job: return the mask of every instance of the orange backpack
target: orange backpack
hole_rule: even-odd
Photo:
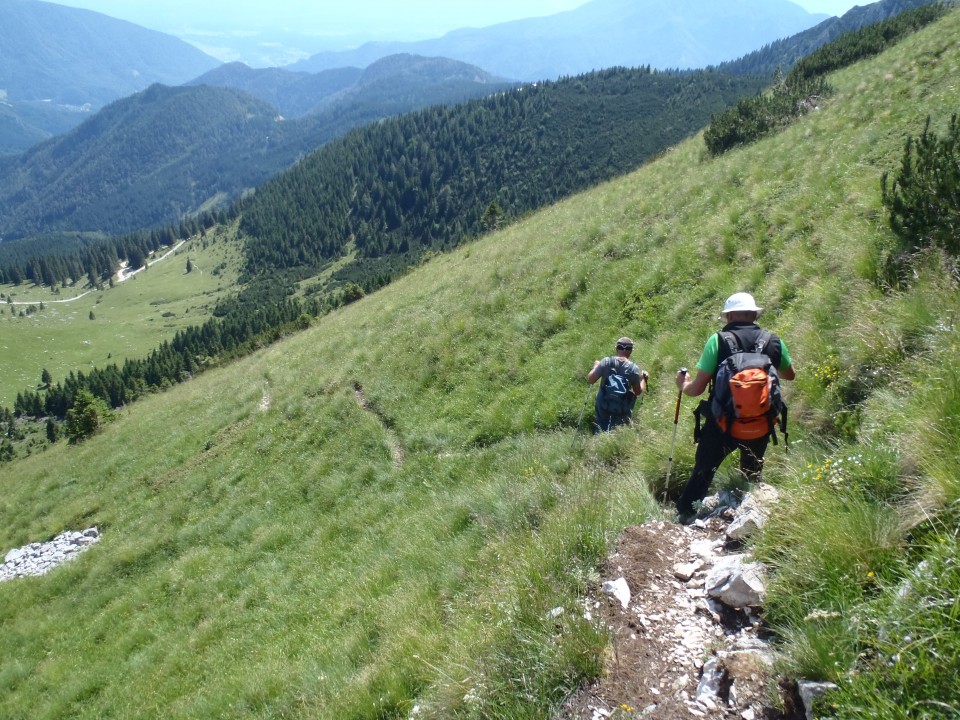
[[[786,434],[786,407],[782,398],[778,372],[771,359],[765,352],[772,336],[769,331],[762,331],[750,352],[743,350],[736,335],[728,330],[718,333],[720,341],[724,342],[729,354],[719,365],[715,378],[710,412],[722,431],[739,440],[752,440],[772,435],[775,445],[777,441],[775,427],[779,417],[782,431]]]

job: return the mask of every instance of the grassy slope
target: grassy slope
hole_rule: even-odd
[[[837,97],[775,138],[711,161],[696,138],[638,172],[562,203],[458,252],[439,258],[390,287],[318,322],[315,328],[224,369],[133,405],[101,435],[75,448],[63,445],[4,468],[0,488],[0,547],[12,547],[96,522],[105,531],[102,543],[81,559],[47,577],[0,584],[0,715],[7,717],[406,717],[415,702],[435,717],[538,717],[570,687],[596,671],[602,640],[580,617],[575,603],[616,531],[656,512],[646,487],[660,491],[672,426],[672,372],[681,364],[692,365],[726,294],[751,289],[769,309],[765,322],[787,338],[801,377],[790,386],[794,451],[772,450],[768,479],[795,493],[799,516],[816,518],[818,478],[807,471],[840,446],[896,453],[884,472],[895,477],[936,473],[937,445],[921,457],[914,433],[950,375],[928,376],[927,367],[945,367],[956,342],[957,292],[931,272],[907,292],[882,294],[872,282],[879,247],[888,240],[879,201],[879,174],[897,166],[905,135],[918,133],[928,112],[940,128],[960,98],[960,14],[955,13],[884,56],[836,75]],[[655,384],[634,429],[593,440],[573,433],[585,397],[584,373],[619,334],[632,334]],[[845,438],[837,397],[868,375],[861,446]],[[681,441],[675,483],[689,467],[694,448]],[[764,551],[776,561],[782,551],[773,532]],[[543,618],[558,605],[568,609],[557,621]],[[791,623],[790,608],[780,604],[772,612]],[[356,401],[361,385],[368,409]]]
[[[0,286],[5,298],[0,305],[0,406],[12,408],[17,392],[37,387],[43,368],[50,370],[55,382],[62,381],[69,372],[105,366],[112,362],[122,365],[124,358],[142,358],[179,330],[205,321],[219,298],[233,291],[239,260],[237,246],[224,239],[216,240],[211,236],[209,244],[195,236],[171,256],[112,288],[105,286],[101,292],[95,290],[72,302],[57,302],[86,293],[91,287],[63,288],[59,294],[52,294],[48,288]],[[7,297],[18,303],[44,303],[44,308],[31,315],[18,316],[27,306],[6,304]],[[224,261],[228,268],[216,276],[211,271]],[[185,271],[188,256],[197,269],[188,275]]]

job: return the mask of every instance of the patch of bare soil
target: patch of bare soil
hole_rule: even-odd
[[[688,527],[668,522],[653,522],[627,529],[602,571],[607,593],[601,593],[588,604],[588,610],[606,624],[611,634],[611,646],[604,676],[569,699],[556,720],[590,720],[647,718],[666,720],[697,718],[737,718],[741,720],[773,720],[787,717],[779,710],[770,656],[759,620],[750,611],[727,608],[708,595],[704,580],[712,565],[727,552],[722,519],[714,518]],[[614,581],[619,581],[620,598],[612,595]],[[629,589],[629,598],[624,596],[622,577]]]
[[[392,429],[392,424],[374,407],[369,403],[365,395],[363,388],[359,383],[354,383],[354,390],[357,403],[361,409],[372,414],[376,417],[383,427],[389,444],[394,465],[398,468],[402,467],[405,461],[405,451]]]

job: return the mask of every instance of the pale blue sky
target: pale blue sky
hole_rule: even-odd
[[[57,0],[57,4],[82,7],[157,29],[165,30],[194,23],[205,25],[215,20],[251,26],[296,27],[321,30],[324,25],[331,32],[350,32],[367,27],[382,31],[388,29],[399,35],[443,32],[465,26],[480,27],[510,20],[556,13],[583,5],[586,0],[484,0],[480,2],[459,2],[455,0],[353,0],[349,2],[317,2],[313,0],[154,0]],[[792,0],[809,11],[840,15],[858,3],[850,0]],[[860,4],[869,4],[869,0],[860,0]]]
[[[251,65],[284,64],[325,49],[344,49],[371,40],[416,40],[436,37],[459,27],[481,27],[522,18],[548,15],[579,7],[587,0],[484,0],[480,3],[454,0],[336,0],[109,0],[56,0],[57,4],[85,8],[181,37],[222,60],[241,59]],[[850,0],[792,0],[810,12],[840,15],[858,3]],[[259,62],[251,56],[259,51],[263,53]],[[870,0],[859,0],[861,5],[869,4]]]

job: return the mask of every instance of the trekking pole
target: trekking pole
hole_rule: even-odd
[[[584,415],[587,404],[591,396],[594,387],[592,384],[588,384],[587,392],[578,419],[569,452],[572,453],[577,445],[577,441],[581,434],[580,430],[581,430],[582,419]]]
[[[680,390],[677,398],[675,411],[673,435],[668,462],[668,466],[665,485],[664,498],[664,504],[666,504],[670,478],[674,459],[675,446],[677,435],[679,415],[683,392]],[[687,374],[687,368],[680,368],[680,372],[685,375]]]
[[[578,418],[577,427],[577,433],[579,436],[583,416],[585,412],[586,407],[591,395],[595,385],[588,384],[587,392],[585,398],[580,414]]]

